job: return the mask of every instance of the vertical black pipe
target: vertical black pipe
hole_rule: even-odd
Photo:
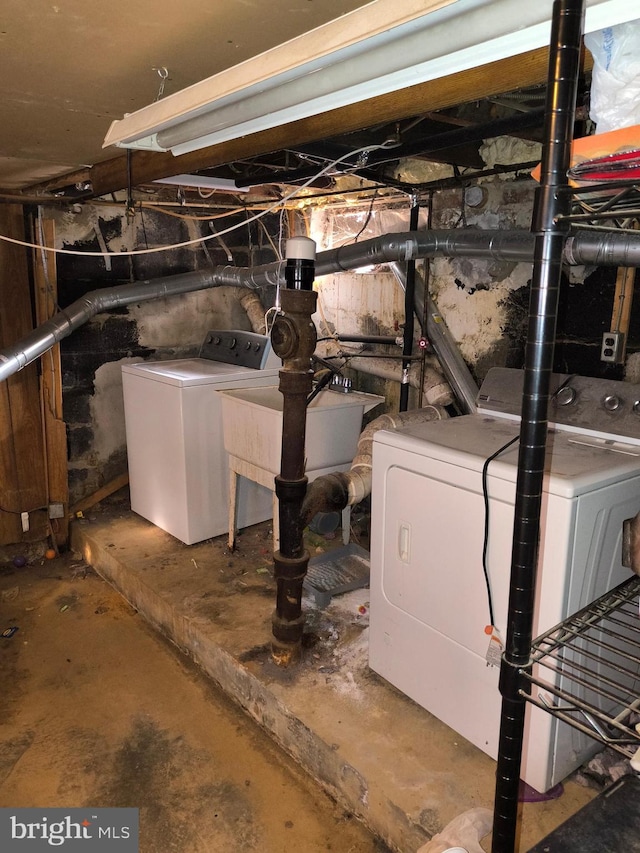
[[[534,600],[547,429],[547,413],[555,336],[562,255],[567,232],[556,218],[569,210],[570,199],[566,189],[574,122],[585,0],[555,0],[553,8],[541,183],[535,199],[532,230],[535,234],[534,264],[529,313],[521,426],[506,644],[500,674],[500,689],[503,696],[496,785],[492,853],[514,853],[516,841],[518,796],[525,710],[524,687],[521,672],[530,668]]]
[[[410,259],[406,265],[406,276],[404,310],[403,356],[411,356],[413,351],[413,332],[414,320],[416,263],[415,259]],[[407,411],[409,394],[409,369],[412,362],[407,358],[402,360],[402,376],[399,401],[399,412]],[[416,198],[413,199],[410,215],[410,231],[416,231],[418,226],[420,206]]]
[[[286,666],[297,661],[301,654],[304,619],[301,604],[304,579],[310,554],[304,549],[301,509],[306,492],[305,460],[306,408],[312,385],[311,359],[316,345],[316,331],[311,317],[316,308],[317,294],[312,290],[315,274],[315,242],[307,238],[297,237],[287,241],[287,259],[285,269],[286,288],[281,293],[280,312],[274,324],[271,335],[273,349],[282,360],[283,366],[279,373],[279,388],[283,396],[283,418],[280,474],[275,478],[275,488],[278,499],[280,538],[279,549],[274,555],[274,574],[276,582],[276,605],[272,620],[272,656],[277,665]]]

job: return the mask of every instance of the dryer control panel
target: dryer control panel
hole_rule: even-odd
[[[640,385],[622,381],[555,373],[551,375],[548,421],[558,428],[581,433],[592,433],[602,438],[640,444]],[[524,384],[524,371],[510,368],[492,368],[488,373],[480,389],[477,400],[479,412],[516,419],[520,417]]]

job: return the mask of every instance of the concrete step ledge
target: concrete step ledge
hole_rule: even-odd
[[[269,651],[273,582],[266,567],[270,559],[269,535],[250,528],[237,554],[229,555],[222,541],[214,540],[188,547],[131,513],[122,514],[97,513],[95,518],[72,523],[72,547],[143,616],[145,620],[187,654],[343,807],[354,814],[393,850],[408,853],[416,851],[458,814],[478,806],[493,807],[495,763],[369,670],[366,661],[367,630],[353,614],[366,608],[367,590],[357,590],[335,599],[325,611],[317,612],[310,601],[306,621],[325,640],[306,652],[304,663],[287,671],[274,666]],[[532,824],[533,841],[545,833]]]

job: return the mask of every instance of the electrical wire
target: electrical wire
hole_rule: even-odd
[[[495,627],[493,600],[488,568],[487,560],[489,536],[489,508],[488,485],[488,468],[490,463],[511,446],[517,442],[521,436],[517,435],[487,458],[482,469],[482,488],[484,504],[484,534],[482,556],[482,564],[487,594],[490,624],[493,627]]]
[[[366,229],[371,219],[372,214],[374,205],[378,194],[378,188],[377,187],[371,199],[367,214],[364,222],[362,226],[358,232],[353,239],[353,243],[357,243],[358,240],[363,233]]]
[[[280,313],[280,309],[279,305],[275,305],[268,309],[264,315],[264,319],[266,334],[268,336],[270,336],[272,328],[279,313]],[[272,313],[273,315],[273,319],[269,325],[269,318]]]
[[[147,209],[173,217],[178,219],[194,221],[209,221],[213,219],[217,219],[239,214],[244,212],[247,208],[243,207],[232,208],[221,213],[214,213],[204,216],[199,216],[192,214],[182,214],[148,202],[140,202],[136,204],[139,210]]]
[[[273,250],[275,255],[278,260],[282,260],[282,256],[278,247],[271,236],[263,221],[259,219],[259,223],[266,237],[268,242]],[[280,237],[277,242],[280,243]]]
[[[29,248],[39,249],[56,254],[76,255],[86,257],[120,257],[150,254],[187,247],[211,240],[244,227],[254,221],[258,220],[277,209],[319,178],[340,163],[354,155],[386,148],[386,142],[379,145],[367,146],[349,152],[334,160],[305,182],[259,213],[250,217],[243,222],[236,224],[214,234],[208,235],[174,244],[140,250],[129,250],[122,252],[87,252],[43,246],[20,240],[0,234],[0,240]]]
[[[280,211],[279,218],[279,228],[278,241],[277,243],[278,249],[276,253],[278,258],[282,260],[284,256],[283,246],[284,230],[284,225],[287,220],[286,213],[286,208],[282,207]]]

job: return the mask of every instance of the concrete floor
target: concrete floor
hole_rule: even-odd
[[[125,491],[73,524],[73,548],[123,595],[142,617],[194,661],[348,812],[356,815],[384,844],[401,853],[413,853],[458,815],[475,807],[493,807],[495,763],[367,668],[367,590],[359,590],[334,598],[327,610],[317,611],[311,599],[305,601],[309,639],[303,663],[291,671],[280,669],[272,664],[269,651],[274,590],[271,574],[271,529],[267,523],[242,532],[236,553],[227,553],[225,536],[187,547],[131,512]],[[568,779],[560,799],[522,805],[518,849],[523,853],[595,796],[595,791]],[[319,537],[310,536],[307,544],[312,554],[332,546]],[[307,842],[282,849],[314,850]],[[483,839],[483,849],[490,850],[490,836]]]
[[[187,658],[160,636],[121,596],[70,554],[54,560],[35,559],[19,569],[0,557],[0,625],[19,627],[13,637],[0,639],[0,720],[0,807],[138,807],[140,811],[140,853],[209,853],[229,851],[382,853],[386,850],[353,816],[338,806]]]

